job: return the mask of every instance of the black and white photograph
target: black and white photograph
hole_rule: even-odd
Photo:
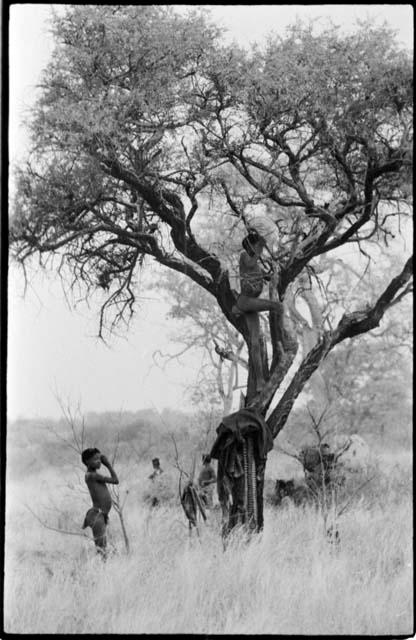
[[[52,635],[341,636],[405,638],[414,637],[413,413],[413,8],[411,4],[249,4],[209,5],[10,3],[3,10],[5,100],[2,111],[9,146],[2,178],[6,184],[2,281],[6,311],[2,334],[5,411],[3,633],[7,635]]]

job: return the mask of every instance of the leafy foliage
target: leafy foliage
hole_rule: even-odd
[[[364,254],[369,243],[389,242],[399,219],[409,215],[412,138],[412,70],[410,56],[398,48],[389,30],[363,23],[355,34],[346,37],[333,28],[316,35],[312,27],[296,24],[284,38],[272,37],[264,49],[247,52],[221,42],[220,33],[205,14],[194,10],[180,16],[170,6],[88,6],[72,6],[52,23],[57,45],[54,57],[44,74],[41,95],[32,116],[32,152],[26,166],[17,169],[17,193],[11,227],[13,253],[24,266],[31,256],[58,256],[60,274],[71,273],[70,286],[85,284],[87,297],[101,290],[106,296],[101,309],[100,334],[134,312],[138,286],[137,275],[146,255],[178,273],[186,275],[215,299],[222,314],[247,343],[248,325],[233,310],[237,295],[230,280],[228,259],[200,232],[211,224],[210,234],[220,238],[232,230],[243,234],[249,208],[263,209],[279,228],[280,248],[273,260],[275,274],[269,294],[291,303],[301,282],[309,281],[309,306],[319,310],[325,303],[315,269],[318,259],[351,243]],[[334,345],[377,327],[385,311],[410,291],[411,260],[365,308],[347,311],[334,328],[327,313],[309,335],[314,337],[287,391],[270,419],[275,435],[282,427],[300,390]],[[263,354],[268,381],[261,394],[249,397],[253,408],[265,411],[293,363],[298,349],[297,335],[304,325],[291,305],[290,320],[282,324],[269,317],[270,347]],[[320,262],[330,275],[331,262]],[[211,217],[213,206],[221,215]],[[249,391],[252,367],[249,361]]]

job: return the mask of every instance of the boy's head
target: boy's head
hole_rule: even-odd
[[[152,458],[152,463],[154,468],[158,468],[160,465],[160,463],[159,458],[154,458],[153,460]]]
[[[82,461],[87,467],[95,469],[99,468],[101,466],[100,451],[96,448],[88,448],[83,451],[81,455]]]
[[[260,256],[266,243],[264,238],[255,230],[250,229],[247,236],[243,239],[242,244],[243,247],[250,256],[256,255]]]

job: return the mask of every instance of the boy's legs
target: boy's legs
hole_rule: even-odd
[[[233,308],[234,312],[241,312],[245,314],[250,334],[250,351],[255,371],[256,379],[256,388],[259,392],[264,385],[264,381],[262,363],[260,349],[260,326],[258,313],[264,311],[271,311],[281,316],[283,312],[283,304],[279,301],[273,301],[268,299],[252,297],[240,294],[236,304]]]
[[[280,313],[283,311],[283,304],[279,301],[273,301],[268,299],[262,298],[251,297],[241,294],[240,295],[237,301],[237,306],[239,310],[246,313],[255,312],[270,311]]]
[[[260,348],[260,322],[258,314],[253,312],[245,313],[250,335],[250,353],[255,372],[256,384],[256,390],[260,391],[264,385],[263,369]]]
[[[106,533],[106,521],[105,517],[103,513],[98,513],[92,525],[92,529],[94,540],[97,550],[105,556],[106,548],[107,544]]]

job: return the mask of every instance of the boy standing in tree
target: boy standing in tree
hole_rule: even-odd
[[[265,280],[270,280],[271,274],[267,272],[261,267],[263,250],[266,244],[264,238],[258,234],[255,230],[251,230],[243,240],[242,244],[244,249],[241,253],[239,265],[241,292],[233,309],[236,314],[244,313],[250,334],[250,351],[255,371],[257,392],[261,390],[264,384],[260,347],[260,326],[259,313],[263,311],[272,311],[280,317],[283,313],[283,304],[279,301],[274,301],[260,297]]]
[[[112,501],[111,496],[106,484],[118,484],[119,480],[108,459],[95,448],[90,448],[83,451],[81,455],[83,463],[87,466],[87,471],[85,477],[85,481],[87,485],[92,499],[93,507],[88,510],[82,528],[91,527],[93,533],[94,541],[98,551],[105,557],[106,547],[107,542],[106,535],[106,530],[108,522],[108,514],[112,505]],[[102,475],[97,471],[100,467],[102,463],[110,473],[110,477]]]

